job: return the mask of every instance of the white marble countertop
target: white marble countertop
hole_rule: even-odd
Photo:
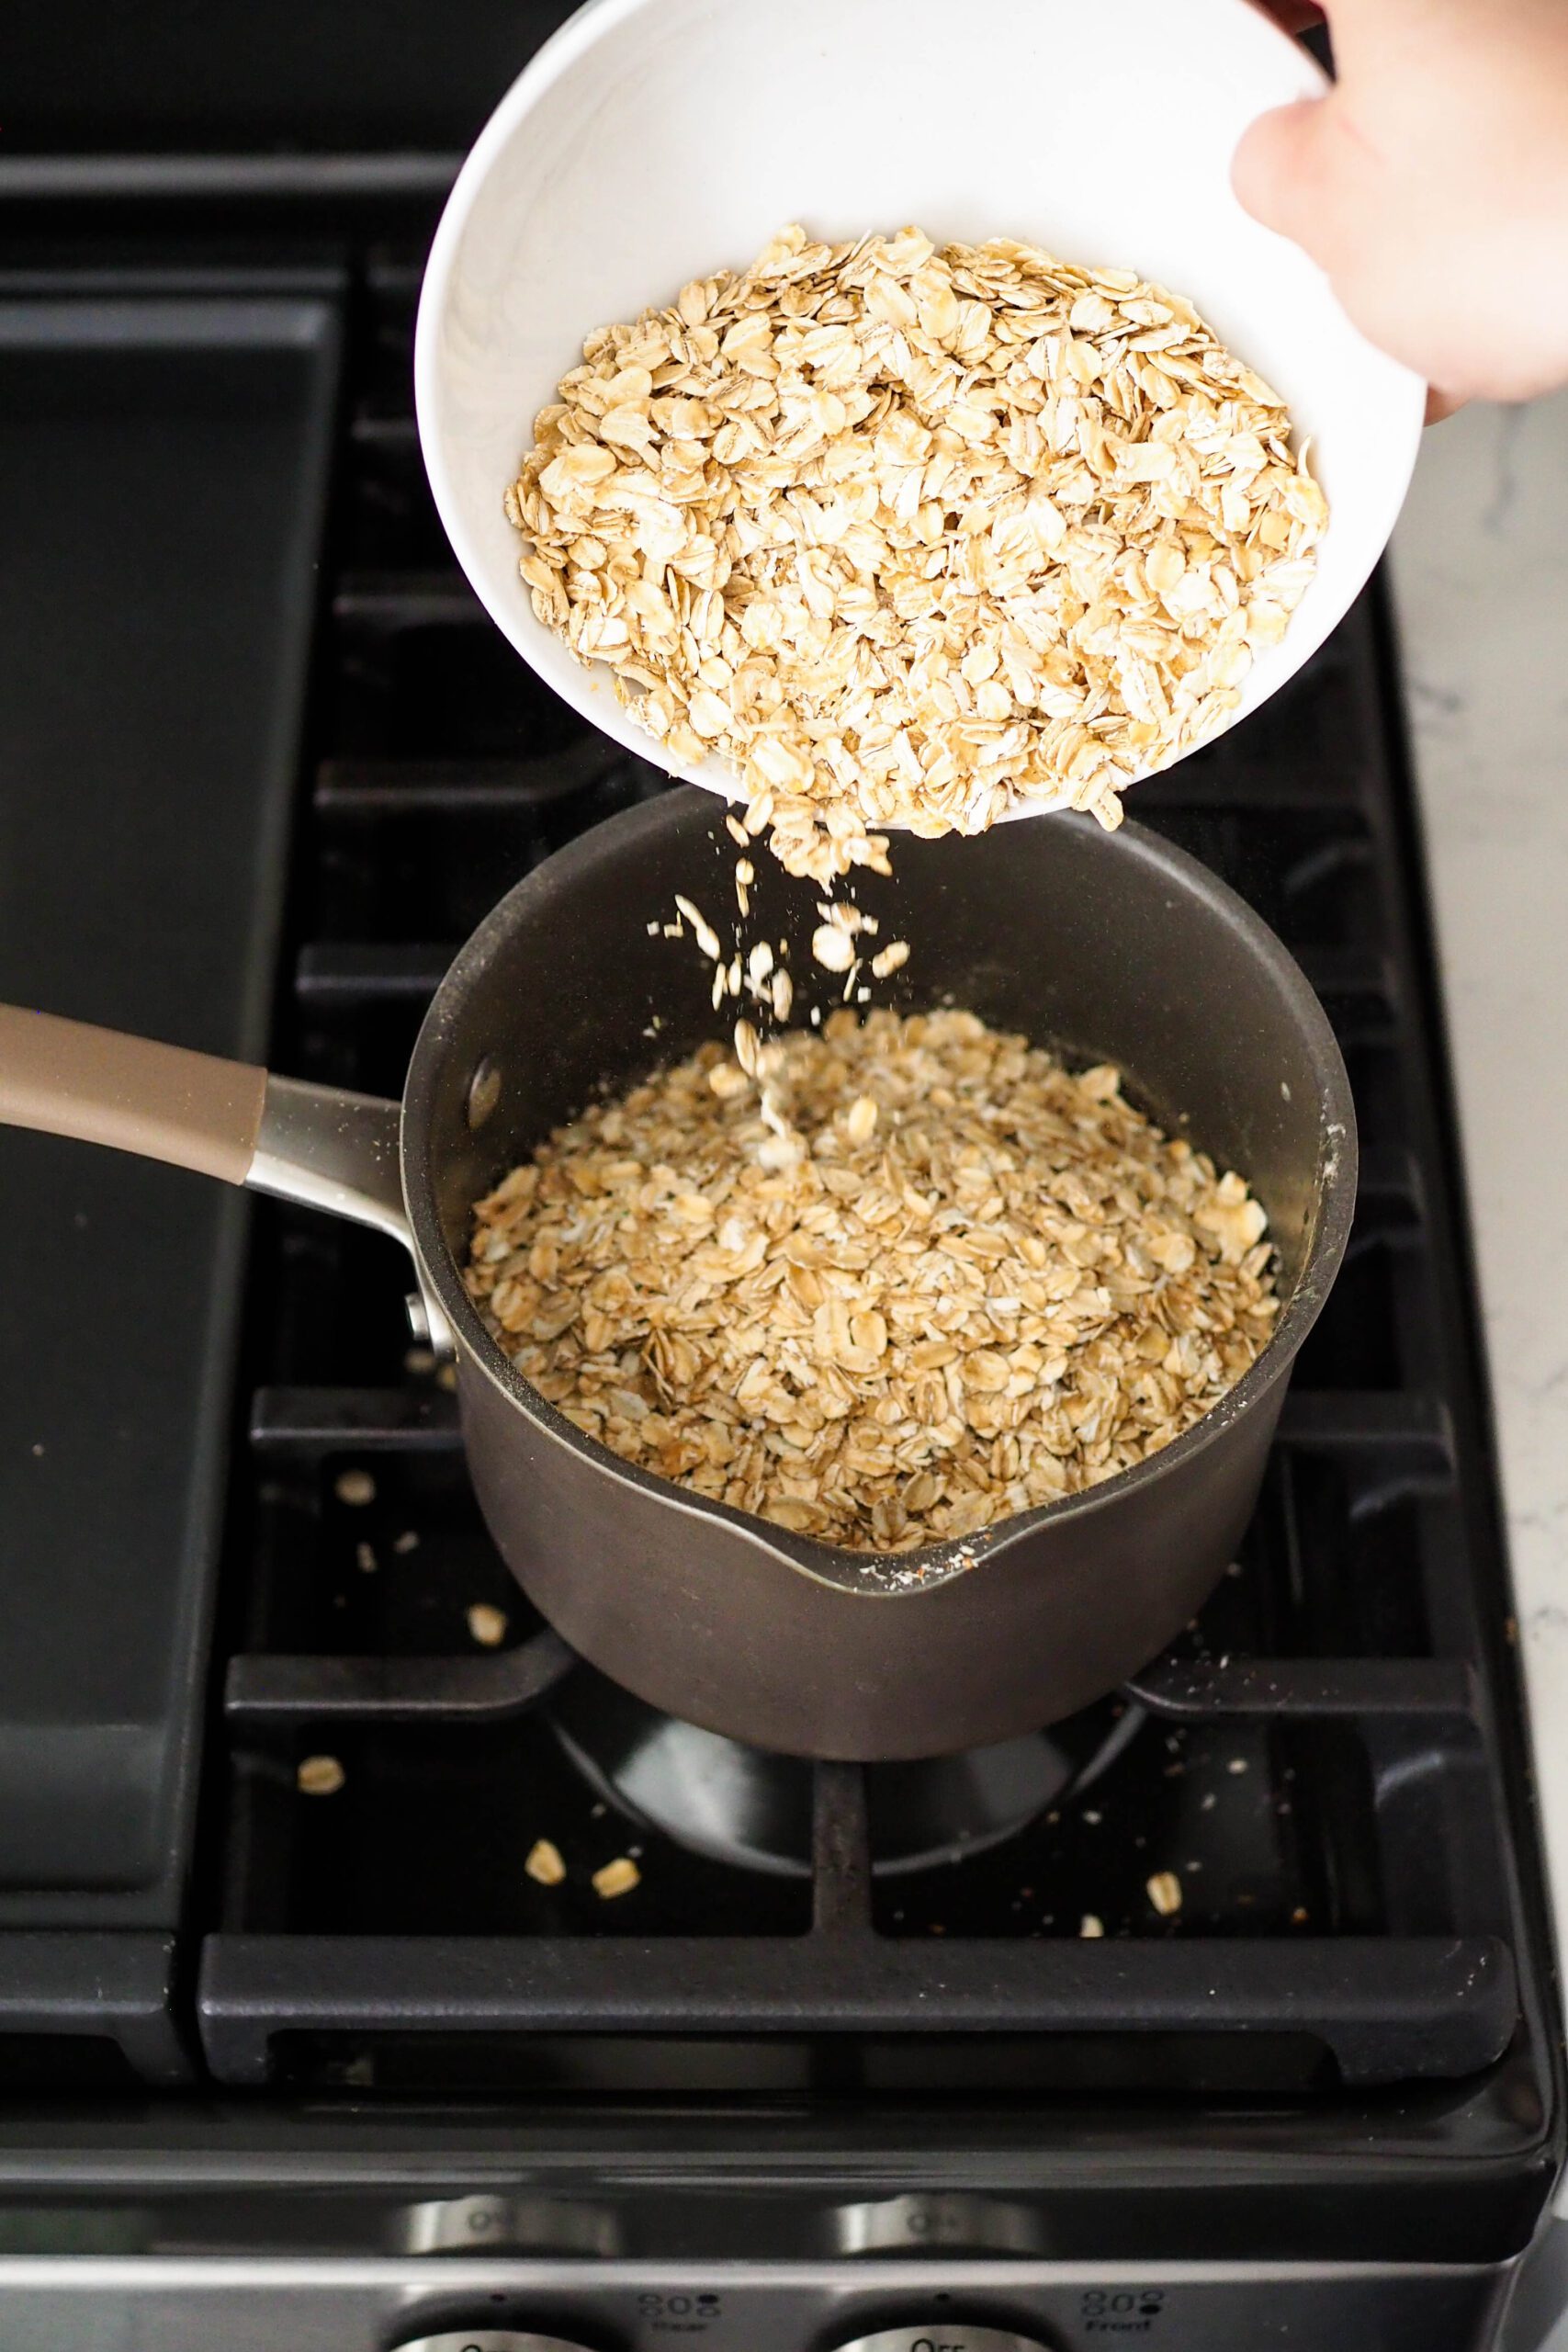
[[[1562,1944],[1568,1939],[1568,394],[1527,409],[1474,408],[1429,433],[1394,546],[1394,582],[1496,1423],[1506,1514],[1545,1842]]]

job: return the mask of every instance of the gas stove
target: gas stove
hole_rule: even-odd
[[[863,1770],[773,1758],[659,1715],[593,1674],[528,1609],[483,1534],[440,1364],[404,1320],[405,1267],[379,1238],[33,1136],[0,1136],[0,2341],[28,2352],[81,2343],[346,2352],[400,2344],[646,2352],[684,2337],[706,2352],[1081,2352],[1111,2335],[1213,2352],[1359,2335],[1394,2352],[1487,2345],[1561,2165],[1563,2095],[1466,1249],[1390,618],[1378,584],[1297,683],[1241,730],[1138,792],[1137,815],[1220,870],[1286,938],[1328,1005],[1356,1089],[1364,1167],[1350,1258],[1297,1370],[1259,1511],[1228,1579],[1174,1649],[1085,1716],[976,1756]],[[434,153],[330,167],[306,155],[179,164],[49,159],[0,292],[3,562],[23,618],[0,645],[0,723],[10,828],[0,993],[370,1091],[397,1091],[421,1011],[457,944],[519,873],[665,779],[588,732],[517,663],[452,569],[424,489],[408,395],[412,304],[446,160]]]

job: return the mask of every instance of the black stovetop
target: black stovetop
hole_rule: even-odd
[[[1001,1754],[931,1772],[780,1765],[684,1739],[576,1668],[529,1611],[488,1543],[465,1478],[445,1375],[404,1326],[405,1266],[374,1236],[34,1137],[0,1136],[0,1570],[16,1600],[0,1663],[0,2084],[92,2134],[154,2085],[169,2145],[194,2151],[230,2092],[248,2094],[272,2151],[438,2120],[440,2134],[594,2131],[646,2104],[750,2146],[759,2113],[795,2118],[829,2165],[897,2107],[899,2145],[1010,2144],[1023,2165],[1090,2144],[1107,2181],[1122,2160],[1269,2173],[1374,2165],[1386,2183],[1462,2186],[1452,2227],[1493,2245],[1527,2231],[1552,2165],[1557,2109],[1507,1600],[1392,639],[1376,586],[1297,682],[1242,729],[1136,794],[1136,814],[1220,870],[1280,932],[1319,987],[1351,1069],[1363,1144],[1362,1193],[1346,1271],[1301,1359],[1258,1517],[1232,1574],[1178,1648],[1087,1718]],[[0,322],[16,359],[0,402],[12,563],[28,599],[0,706],[25,817],[0,958],[4,991],[373,1091],[397,1091],[420,1014],[452,951],[505,887],[560,842],[664,780],[585,729],[516,662],[454,571],[423,487],[407,384],[422,217],[382,249],[348,220],[196,252],[152,211],[110,280],[28,254]],[[1296,2209],[1277,2243],[1326,2243],[1338,2224]],[[592,1873],[624,1856],[639,1883],[606,1901]],[[541,1838],[567,1862],[559,1886],[525,1867]],[[1183,1899],[1164,1916],[1147,1882],[1170,1871]]]

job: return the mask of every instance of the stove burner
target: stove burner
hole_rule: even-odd
[[[752,1747],[664,1714],[586,1667],[580,1667],[548,1702],[547,1714],[564,1750],[597,1793],[632,1821],[711,1859],[780,1876],[807,1877],[812,1837],[812,1767],[807,1761]],[[1143,1710],[1111,1698],[1047,1730],[956,1756],[867,1767],[867,1804],[874,1871],[882,1877],[908,1873],[983,1852],[1021,1829],[1048,1807],[1086,1790],[1127,1746],[1145,1719]]]

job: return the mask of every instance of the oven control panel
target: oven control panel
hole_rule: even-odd
[[[0,2254],[0,2352],[53,2352],[85,2342],[96,2297],[115,2302],[114,2342],[154,2352],[1261,2352],[1264,2346],[1376,2346],[1379,2352],[1468,2352],[1495,2342],[1509,2280],[1506,2267],[1176,2263],[1155,2269],[1033,2260],[857,2258],[792,2264],[738,2259],[681,2266],[602,2257],[536,2260],[463,2256],[274,2262],[74,2256],[64,2262]]]

